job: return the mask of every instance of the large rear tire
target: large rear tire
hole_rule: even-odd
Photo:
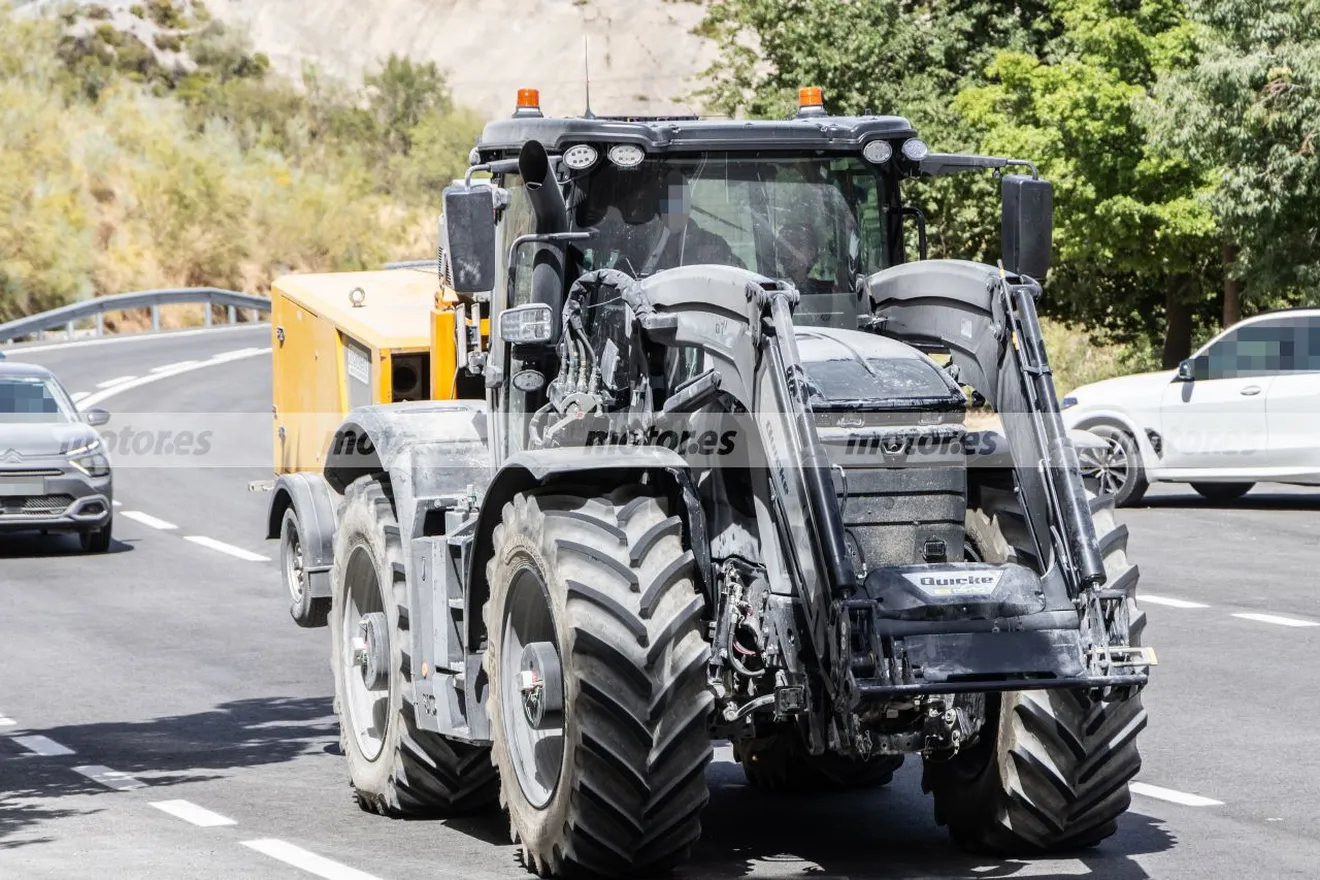
[[[1111,702],[1098,701],[1082,691],[1038,690],[987,696],[987,721],[979,739],[950,762],[926,761],[923,786],[934,794],[937,823],[947,825],[955,843],[971,852],[1004,855],[1029,855],[1094,845],[1115,833],[1118,819],[1130,806],[1129,783],[1142,766],[1135,739],[1148,720],[1139,693]],[[1012,494],[985,492],[983,509],[968,511],[968,538],[985,561],[1000,562],[1035,558],[1025,545],[1020,546],[1022,511]],[[1146,619],[1134,601],[1139,569],[1126,556],[1127,529],[1115,521],[1112,497],[1092,498],[1091,507],[1108,578],[1106,587],[1127,591],[1131,644],[1139,644]]]
[[[748,782],[753,787],[781,793],[829,793],[880,787],[892,781],[894,772],[904,763],[904,757],[883,755],[864,761],[831,753],[811,755],[802,742],[801,735],[795,728],[769,736],[734,743],[734,756],[742,766]]]
[[[683,860],[700,834],[700,815],[709,798],[704,772],[712,754],[708,725],[713,700],[705,684],[709,648],[702,635],[704,600],[693,585],[693,555],[682,546],[681,521],[643,487],[628,486],[594,499],[551,488],[518,495],[504,507],[501,524],[495,528],[488,580],[486,668],[490,684],[488,707],[496,762],[513,835],[530,870],[542,875],[636,876],[664,870]],[[537,675],[519,675],[532,663]]]
[[[457,742],[418,728],[411,677],[408,596],[399,529],[386,482],[374,477],[362,477],[350,485],[345,494],[336,539],[330,619],[336,712],[341,727],[341,747],[347,760],[354,798],[362,809],[384,815],[459,814],[493,804],[498,794],[498,782],[488,749]]]

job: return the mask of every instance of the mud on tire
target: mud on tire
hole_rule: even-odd
[[[362,809],[384,815],[458,814],[493,805],[498,795],[498,780],[487,748],[467,745],[418,728],[411,677],[408,599],[400,532],[386,481],[372,477],[362,477],[350,485],[345,493],[336,539],[330,624],[335,685],[335,710],[340,722],[341,748],[347,760],[354,797]],[[371,603],[370,612],[383,615],[389,645],[382,653],[387,663],[387,685],[381,689],[379,712],[372,715],[385,725],[371,741],[380,746],[377,754],[368,754],[352,725],[367,723],[361,711],[356,718],[345,702],[350,699],[351,656],[355,609],[349,601],[350,590],[366,596],[373,592],[368,582],[374,576],[378,601]]]
[[[937,823],[947,825],[953,840],[962,848],[979,853],[1022,855],[1094,845],[1116,832],[1116,821],[1131,805],[1128,784],[1142,766],[1135,739],[1148,720],[1139,695],[1107,703],[1073,690],[1038,690],[987,696],[987,721],[980,739],[949,763],[926,762],[923,787],[934,794]],[[1010,494],[985,492],[982,509],[967,512],[968,536],[984,559],[991,562],[1035,560],[1026,536],[1021,508]],[[1146,618],[1134,601],[1139,569],[1126,558],[1127,528],[1115,521],[1112,497],[1091,498],[1091,507],[1107,576],[1106,588],[1125,590],[1128,595],[1131,643],[1139,645]]]
[[[643,487],[630,485],[598,498],[554,488],[518,495],[507,505],[493,538],[494,555],[487,567],[491,596],[486,608],[489,714],[497,764],[514,837],[530,870],[546,875],[638,876],[661,871],[683,860],[700,834],[700,815],[709,797],[704,771],[713,754],[708,729],[712,699],[705,685],[709,648],[702,635],[704,600],[693,585],[693,555],[683,547],[681,521]],[[553,755],[557,738],[559,760],[532,766],[521,726],[528,723],[507,690],[519,670],[507,668],[505,645],[525,641],[517,629],[528,601],[543,601],[547,623],[532,629],[554,643],[562,674],[560,726],[531,750],[536,756]]]

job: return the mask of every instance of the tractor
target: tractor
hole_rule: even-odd
[[[528,869],[542,876],[633,877],[682,863],[699,837],[714,743],[727,740],[752,787],[790,793],[885,785],[904,761],[917,759],[938,820],[962,848],[1017,857],[1098,843],[1114,833],[1140,764],[1136,740],[1147,719],[1140,699],[1156,661],[1135,596],[1138,575],[1111,504],[1083,485],[1076,450],[1097,439],[1064,429],[1036,310],[1051,255],[1052,189],[1026,160],[932,152],[903,117],[828,115],[818,89],[804,89],[793,118],[765,121],[543,115],[536,90],[521,90],[514,115],[485,125],[465,179],[444,190],[437,288],[489,331],[464,383],[426,398],[353,405],[327,434],[316,466],[285,475],[271,502],[299,521],[302,545],[318,547],[343,752],[360,807],[383,815],[450,814],[503,806]],[[998,265],[925,257],[923,216],[903,196],[922,179],[963,172],[996,174],[1002,191],[1002,256]],[[989,406],[1003,429],[972,429],[968,413]],[[920,259],[908,259],[915,227]]]

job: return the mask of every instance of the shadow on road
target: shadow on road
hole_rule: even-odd
[[[97,811],[87,808],[85,797],[116,793],[72,769],[84,765],[103,765],[157,788],[218,778],[235,769],[286,762],[305,754],[319,752],[326,737],[337,734],[329,698],[280,698],[243,700],[222,704],[209,711],[137,722],[93,723],[26,731],[10,730],[11,735],[40,734],[75,751],[73,755],[46,757],[29,754],[9,737],[0,738],[0,850],[38,843],[49,838],[33,834],[54,820]],[[84,795],[75,805],[61,800]]]
[[[712,800],[703,817],[703,834],[690,862],[676,872],[684,880],[755,877],[810,877],[816,880],[886,878],[968,878],[1093,876],[1110,880],[1146,880],[1150,875],[1131,857],[1170,849],[1176,841],[1160,820],[1130,812],[1120,820],[1118,833],[1098,847],[1031,860],[1004,860],[966,855],[954,847],[944,829],[935,826],[931,801],[919,789],[919,768],[903,768],[889,787],[847,795],[775,796],[744,787],[742,772],[734,765],[724,763],[711,766]]]
[[[0,559],[30,559],[60,557],[100,555],[113,555],[132,551],[134,541],[128,542],[113,538],[107,554],[88,554],[83,552],[80,546],[78,536],[71,534],[57,534],[43,535],[38,532],[0,533]]]
[[[1145,496],[1139,504],[1133,505],[1133,509],[1174,509],[1231,511],[1311,511],[1320,510],[1320,489],[1294,489],[1290,491],[1276,491],[1258,486],[1245,496],[1233,501],[1211,501],[1190,490],[1185,492],[1152,494]]]

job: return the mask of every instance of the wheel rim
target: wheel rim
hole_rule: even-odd
[[[1085,449],[1079,457],[1083,476],[1094,481],[1100,494],[1119,495],[1130,478],[1131,465],[1127,451],[1120,439],[1114,435],[1104,435],[1107,444],[1103,450]]]
[[[505,607],[500,660],[499,694],[505,739],[511,763],[524,796],[533,807],[543,808],[555,794],[563,764],[563,723],[535,728],[525,709],[526,694],[519,674],[527,646],[537,643],[557,644],[553,617],[549,606],[545,584],[538,572],[530,568],[522,568],[514,576]]]
[[[285,550],[284,555],[285,581],[292,599],[296,603],[301,602],[305,592],[305,575],[303,551],[298,530],[294,521],[290,520],[285,522]]]
[[[363,626],[369,615],[381,614],[385,609],[374,562],[365,547],[359,546],[353,549],[345,573],[345,605],[341,626],[341,663],[345,685],[344,707],[347,725],[353,736],[360,754],[369,762],[380,757],[389,717],[390,680],[393,670],[371,682],[364,678],[364,654],[369,648],[364,639]],[[386,657],[391,656],[387,640],[383,647]]]

